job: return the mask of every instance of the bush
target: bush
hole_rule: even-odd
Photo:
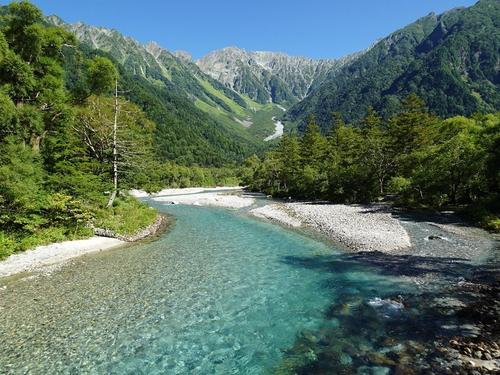
[[[387,185],[387,191],[392,194],[401,194],[408,190],[408,189],[411,185],[411,181],[407,178],[399,176],[395,176],[390,179]]]
[[[489,210],[482,205],[476,205],[474,206],[469,206],[460,212],[461,214],[474,223],[487,230],[494,232],[500,232],[500,217]]]
[[[14,252],[16,247],[16,241],[11,237],[7,235],[4,232],[0,232],[0,259],[6,258]]]
[[[145,204],[138,201],[137,199],[128,196],[116,199],[112,208],[106,209],[101,209],[97,210],[94,225],[96,227],[110,230],[117,234],[124,235],[132,235],[152,224],[155,220],[157,216],[157,212]]]

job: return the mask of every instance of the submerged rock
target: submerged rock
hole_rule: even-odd
[[[369,305],[376,308],[380,308],[388,312],[398,311],[404,309],[404,305],[402,302],[390,299],[382,299],[378,297],[376,297],[368,301]]]
[[[426,238],[429,240],[441,240],[444,238],[438,235],[430,235]]]

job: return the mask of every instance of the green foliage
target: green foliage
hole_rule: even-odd
[[[15,106],[10,97],[0,92],[0,140],[13,133],[16,129],[17,115]]]
[[[404,192],[409,190],[411,186],[411,182],[412,181],[407,178],[400,176],[395,176],[390,178],[387,185],[387,191],[392,194],[400,194]]]
[[[489,202],[482,202],[482,203],[470,205],[461,210],[461,213],[473,223],[493,232],[500,233],[500,216],[498,213],[498,202],[496,202],[496,207]],[[492,213],[492,209],[495,210],[496,208],[496,214]]]
[[[35,86],[35,81],[33,69],[29,65],[27,62],[23,61],[21,57],[9,50],[6,54],[0,67],[0,81],[2,84],[4,92],[5,90],[17,103],[30,95]]]
[[[157,213],[155,210],[131,197],[122,197],[115,200],[112,209],[99,209],[95,212],[96,217],[93,223],[96,227],[110,230],[117,234],[124,235],[132,235],[145,228],[151,224],[157,218]]]
[[[105,94],[109,92],[114,85],[116,80],[118,79],[118,75],[117,70],[114,65],[109,59],[100,56],[96,56],[91,60],[89,60],[88,64],[87,75],[88,85],[92,93],[99,95]]]
[[[42,184],[43,170],[40,161],[30,148],[18,142],[16,138],[11,136],[6,138],[4,142],[0,144],[0,221],[3,228],[21,229],[31,231],[42,221],[39,210],[43,196]]]
[[[500,217],[497,216],[492,214],[488,214],[483,217],[483,218],[480,223],[480,225],[484,228],[493,232],[500,232]]]
[[[5,9],[6,15],[0,24],[5,26],[0,38],[0,259],[12,253],[52,242],[84,237],[92,234],[89,224],[97,220],[115,223],[122,221],[123,231],[127,232],[151,223],[156,215],[154,210],[147,210],[133,199],[127,199],[121,208],[105,211],[106,192],[111,184],[109,126],[113,113],[113,99],[105,97],[88,96],[91,91],[105,93],[118,77],[114,66],[109,60],[102,57],[89,61],[82,56],[76,71],[82,70],[82,80],[89,78],[89,85],[78,93],[77,86],[67,85],[64,79],[70,76],[62,66],[64,53],[75,57],[74,37],[62,29],[43,25],[40,11],[29,2],[14,2]],[[137,106],[120,100],[120,141],[129,152],[119,151],[122,175],[121,188],[140,185],[138,174],[145,180],[144,174],[154,162],[153,153],[153,139],[154,125]],[[98,142],[104,143],[101,155],[96,151]]]
[[[166,187],[176,188],[197,187],[235,186],[240,185],[241,179],[237,176],[239,172],[238,168],[229,166],[225,167],[208,167],[192,166],[188,167],[169,162],[164,163],[160,163],[150,166],[155,174],[149,174],[142,179],[138,178],[141,183],[137,186],[141,186],[149,192],[154,192]]]
[[[3,34],[1,32],[0,34],[0,64],[4,62],[3,61],[7,53],[8,49],[8,45],[6,40]]]

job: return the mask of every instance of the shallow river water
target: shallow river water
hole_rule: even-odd
[[[257,374],[281,371],[285,355],[301,338],[325,328],[334,329],[343,321],[332,317],[349,315],[349,309],[370,304],[373,308],[362,314],[380,315],[378,319],[388,319],[398,310],[382,304],[375,298],[396,294],[412,288],[400,279],[382,275],[367,266],[353,262],[342,262],[342,252],[331,245],[296,232],[250,218],[244,213],[222,209],[179,206],[157,206],[160,210],[176,218],[170,231],[154,242],[134,245],[124,248],[81,257],[51,274],[29,278],[0,280],[0,373],[69,374]],[[338,311],[332,310],[332,304],[344,297]],[[358,328],[363,331],[365,322],[361,320],[356,322]],[[339,340],[349,341],[349,337],[340,337],[344,331],[339,331]],[[349,364],[348,356],[343,359]]]

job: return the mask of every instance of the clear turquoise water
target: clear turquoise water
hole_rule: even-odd
[[[31,279],[2,281],[7,287],[0,290],[0,373],[67,374],[257,374],[270,372],[279,364],[285,350],[293,346],[299,334],[317,329],[331,321],[324,318],[328,308],[337,297],[348,293],[364,300],[400,290],[404,286],[396,279],[383,276],[366,267],[350,262],[327,272],[316,260],[338,262],[340,254],[332,245],[228,210],[185,206],[163,206],[162,210],[174,216],[177,221],[170,232],[154,242],[82,257],[48,276],[41,276]]]

